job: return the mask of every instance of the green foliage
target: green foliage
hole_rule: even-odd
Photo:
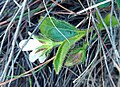
[[[82,38],[85,34],[85,32],[82,32],[77,35],[73,37],[68,39],[69,41],[69,42],[66,40],[62,43],[58,49],[56,56],[55,60],[54,58],[54,62],[53,65],[54,63],[54,68],[56,72],[56,74],[60,74],[59,73],[61,69],[66,56],[66,55],[73,44]]]
[[[68,54],[68,57],[65,63],[66,66],[72,66],[76,64],[83,63],[85,61],[86,51],[87,44],[85,42],[84,45],[82,47],[74,48],[72,50],[70,49],[73,44],[79,40],[84,36],[85,36],[87,31],[85,30],[79,30],[75,28],[75,27],[68,23],[64,21],[55,19],[56,18],[50,17],[52,18],[47,17],[43,22],[40,27],[41,33],[41,34],[47,38],[49,39],[45,39],[45,40],[37,38],[37,39],[42,42],[49,43],[38,49],[46,48],[46,47],[51,49],[55,46],[58,46],[59,44],[59,47],[56,54],[55,58],[53,62],[54,68],[56,72],[56,74],[59,74],[60,70],[61,70],[62,66],[67,54]],[[99,22],[97,25],[99,29],[99,30],[103,30],[104,28],[103,24],[98,14],[96,13],[97,18]],[[108,14],[104,19],[104,21],[109,28],[110,25],[110,14]],[[117,19],[113,16],[112,17],[112,25],[113,27],[117,25],[118,25],[118,23]],[[89,32],[93,29],[91,27],[88,32]],[[40,21],[42,19],[41,17]],[[67,38],[68,40],[65,39]],[[95,34],[96,36],[96,33]],[[68,53],[69,52],[71,53]]]
[[[116,0],[117,6],[120,11],[120,0]]]
[[[52,48],[61,44],[63,42],[55,42],[48,38],[43,35],[41,36],[42,35],[38,36],[32,35],[32,39],[33,38],[37,40],[42,43],[45,43],[43,45],[35,49],[38,51],[45,49],[44,50],[42,55],[45,54],[47,55],[45,56],[49,56],[50,51],[51,53]],[[29,34],[30,35],[31,35],[30,31]]]
[[[104,19],[105,24],[109,27],[110,25],[110,14],[108,14]],[[118,23],[117,19],[113,16],[112,17],[112,27],[116,27],[114,26],[118,25]],[[99,19],[101,18],[98,18],[98,15],[97,17],[99,20],[101,22],[97,24],[98,28],[101,30],[105,29],[104,28],[104,26],[101,20]]]
[[[65,63],[66,66],[71,67],[74,65],[79,64],[84,62],[86,58],[86,50],[87,44],[83,44],[85,45],[82,47],[77,47],[73,48],[69,54],[67,59]]]
[[[100,8],[104,8],[110,6],[110,2],[103,4],[97,7]],[[106,0],[98,0],[97,4],[98,3],[105,1]]]
[[[68,23],[64,21],[60,20],[56,20],[55,18],[51,17],[52,18],[47,17],[42,23],[40,27],[41,33],[50,39],[56,41],[62,41],[66,39],[66,38],[70,38],[78,34],[79,32],[75,27]],[[41,19],[39,20],[42,20],[42,16]]]

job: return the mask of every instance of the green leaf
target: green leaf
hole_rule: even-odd
[[[82,32],[81,32],[77,35],[73,37],[68,39],[69,41],[69,42],[66,40],[60,45],[57,52],[56,57],[53,62],[55,71],[56,71],[56,74],[60,74],[59,73],[61,69],[66,56],[66,55],[71,47],[72,45],[73,44],[79,40],[84,36],[85,36],[86,32],[84,31]]]
[[[86,58],[86,51],[87,43],[85,44],[81,47],[77,47],[73,48],[69,54],[68,53],[68,57],[65,63],[66,66],[71,67],[74,65],[76,65],[84,62]]]
[[[85,52],[84,50],[79,48],[79,52],[72,54],[70,53],[67,60],[66,59],[65,65],[69,67],[74,66],[72,65],[76,65],[82,62],[83,62],[82,59],[83,57],[85,59],[86,50]]]
[[[103,4],[97,7],[100,8],[104,8],[110,6],[110,2]],[[97,4],[98,3],[105,1],[106,0],[98,0]]]
[[[120,11],[120,0],[116,0],[117,6]]]
[[[105,22],[107,26],[110,26],[110,14],[108,14],[104,19]],[[112,25],[114,28],[117,24],[118,26],[118,22],[117,20],[113,15],[112,17]]]
[[[104,21],[109,28],[110,25],[110,14],[108,14],[104,19]],[[116,27],[114,26],[118,25],[118,23],[117,19],[113,16],[112,17],[112,27]],[[97,25],[100,30],[103,30],[104,28],[104,26],[101,20],[99,24],[97,24]]]
[[[79,32],[79,30],[70,24],[64,21],[55,19],[56,18],[50,17],[52,18],[47,17],[42,23],[40,27],[40,29],[41,33],[50,39],[54,41],[62,41],[66,39],[66,38],[70,38],[78,34]],[[42,19],[43,18],[39,19],[42,20]]]

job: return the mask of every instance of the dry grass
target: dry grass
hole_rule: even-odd
[[[115,16],[119,22],[119,11],[116,7],[115,3],[111,0],[107,0],[107,2],[111,1],[111,6],[108,7],[103,9],[98,9],[97,6],[101,4],[95,4],[96,0],[0,0],[0,86],[9,87],[74,87],[72,86],[79,87],[120,87],[120,49],[120,32],[119,34],[120,29],[119,26],[113,28],[111,25],[109,29],[104,22],[103,20],[103,23],[105,27],[105,31],[101,32],[99,32],[97,27],[96,26],[96,22],[97,20],[95,16],[95,12],[97,11],[102,20],[105,15],[109,13],[112,15],[116,15]],[[84,39],[90,43],[89,46],[86,51],[87,51],[86,60],[84,64],[77,65],[70,68],[63,66],[61,71],[59,75],[56,75],[52,64],[52,61],[56,52],[56,49],[53,50],[49,58],[45,63],[41,64],[37,61],[34,63],[29,62],[28,57],[29,52],[22,52],[18,45],[21,40],[28,38],[30,38],[26,32],[30,31],[34,34],[38,34],[39,32],[39,27],[41,23],[42,22],[38,23],[40,16],[45,16],[43,17],[49,16],[53,16],[58,19],[64,20],[70,23],[75,26],[79,29],[88,29],[92,26],[95,31],[91,32],[90,34],[86,35],[87,39]],[[95,32],[97,33],[97,37],[93,40],[91,37]],[[105,41],[106,37],[108,39]]]

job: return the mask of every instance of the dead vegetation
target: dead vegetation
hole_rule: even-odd
[[[97,3],[96,5],[97,0],[0,0],[0,86],[9,87],[74,87],[120,87],[120,35],[119,31],[120,31],[119,25],[115,27],[110,26],[110,28],[106,27],[105,25],[105,30],[102,32],[98,32],[98,27],[97,29],[96,24],[98,20],[96,17],[95,12],[98,12],[101,17],[102,18],[103,18],[108,14],[114,15],[117,19],[119,22],[119,13],[120,11],[117,9],[116,4],[113,0],[110,0],[111,5],[107,7],[101,9],[97,8]],[[52,61],[56,52],[57,48],[54,48],[51,53],[50,56],[47,61],[42,64],[41,64],[37,61],[33,63],[32,63],[28,60],[28,56],[29,52],[25,52],[20,49],[18,45],[21,40],[30,38],[28,34],[28,31],[30,31],[34,34],[38,34],[40,32],[39,27],[41,23],[37,23],[41,16],[45,17],[49,15],[52,16],[58,19],[67,21],[68,22],[78,28],[79,30],[84,29],[88,29],[93,26],[93,31],[89,33],[91,34],[86,35],[87,39],[82,38],[84,39],[82,41],[86,40],[90,43],[87,49],[85,50],[87,51],[86,60],[84,64],[76,65],[72,67],[69,67],[63,66],[61,71],[58,76],[56,74],[53,67]],[[91,37],[96,31],[97,33],[97,37],[93,40]],[[76,44],[80,44],[79,42]],[[104,40],[107,39],[106,41]]]

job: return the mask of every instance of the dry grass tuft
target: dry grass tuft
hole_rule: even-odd
[[[119,26],[115,27],[110,26],[110,28],[109,29],[106,25],[104,30],[103,32],[99,32],[97,26],[96,28],[96,24],[98,20],[96,19],[95,12],[99,12],[99,16],[104,17],[109,13],[117,18],[118,22],[119,21],[119,16],[120,18],[119,11],[116,7],[115,3],[110,0],[106,0],[111,2],[110,6],[102,9],[98,9],[96,3],[95,5],[96,0],[0,0],[0,86],[11,87],[67,87],[74,87],[72,86],[79,87],[120,87],[120,34],[120,30]],[[37,61],[34,63],[29,62],[28,58],[29,52],[25,52],[21,51],[18,45],[21,40],[25,39],[30,38],[27,32],[30,31],[34,34],[38,34],[39,32],[39,27],[41,23],[37,23],[41,15],[45,17],[49,15],[53,16],[58,19],[65,20],[65,21],[70,23],[75,26],[79,29],[88,29],[92,26],[95,31],[91,32],[90,34],[86,35],[87,39],[82,38],[90,43],[89,46],[86,51],[87,51],[87,56],[86,60],[84,64],[77,65],[70,68],[63,66],[61,71],[59,75],[56,75],[51,61],[52,61],[56,52],[56,49],[53,50],[49,58],[45,63],[41,64]],[[97,36],[93,41],[92,36],[95,32],[97,32]],[[46,9],[44,5],[46,5]]]

